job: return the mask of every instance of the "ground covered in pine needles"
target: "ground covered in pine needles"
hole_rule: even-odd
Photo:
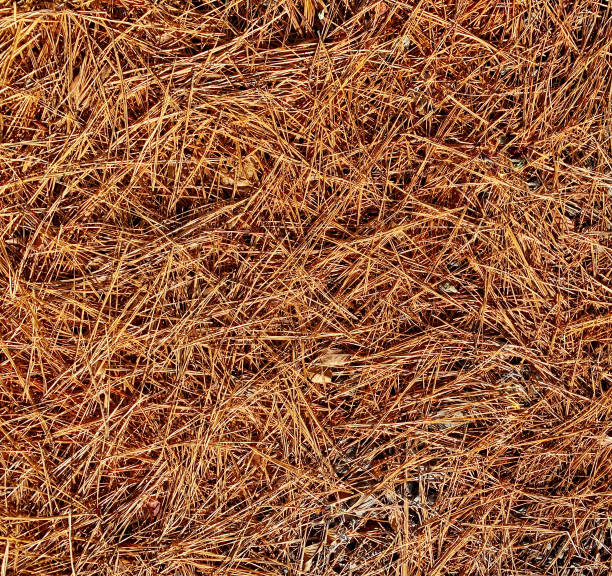
[[[606,0],[335,0],[73,0],[61,2],[3,0],[0,13],[0,575],[444,576],[609,575],[612,540],[612,9]]]

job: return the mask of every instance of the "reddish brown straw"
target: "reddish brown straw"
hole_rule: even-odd
[[[606,0],[107,0],[0,0],[0,576],[222,575],[227,576],[605,576],[612,571],[612,8]]]

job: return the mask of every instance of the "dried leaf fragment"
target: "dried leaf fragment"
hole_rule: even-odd
[[[149,516],[154,517],[158,516],[161,510],[161,502],[157,499],[153,497],[149,497],[146,502],[146,508]]]
[[[226,186],[247,187],[251,186],[256,182],[258,173],[254,159],[250,157],[246,157],[238,160],[233,159],[221,161],[220,179],[222,184]]]
[[[305,546],[303,554],[303,566],[302,570],[305,572],[309,572],[311,570],[315,556],[321,547],[321,543],[314,543],[309,545]]]
[[[444,281],[439,286],[442,291],[448,294],[456,294],[459,292],[457,288],[449,282],[448,281]]]
[[[331,371],[327,370],[308,370],[307,372],[309,379],[312,383],[319,384],[328,384],[332,382]]]
[[[348,362],[350,358],[349,354],[344,354],[332,349],[327,352],[322,356],[320,357],[319,362],[321,366],[333,368],[345,366]]]
[[[435,417],[441,420],[437,425],[438,429],[443,430],[451,429],[463,426],[467,424],[464,420],[466,416],[462,411],[450,412],[446,410],[441,410],[436,413]]]
[[[600,441],[602,446],[607,447],[612,447],[612,436],[606,435]]]

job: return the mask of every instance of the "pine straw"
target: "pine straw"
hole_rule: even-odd
[[[74,0],[4,2],[0,12],[0,310],[0,575],[237,575],[609,575],[612,541],[612,389],[612,12],[607,0],[338,1],[325,5],[309,0]]]

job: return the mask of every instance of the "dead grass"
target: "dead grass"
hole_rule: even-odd
[[[398,1],[240,0],[3,0],[0,19],[0,575],[294,576],[302,574],[372,576],[607,575],[612,569],[612,389],[612,10],[607,0],[424,0]]]

